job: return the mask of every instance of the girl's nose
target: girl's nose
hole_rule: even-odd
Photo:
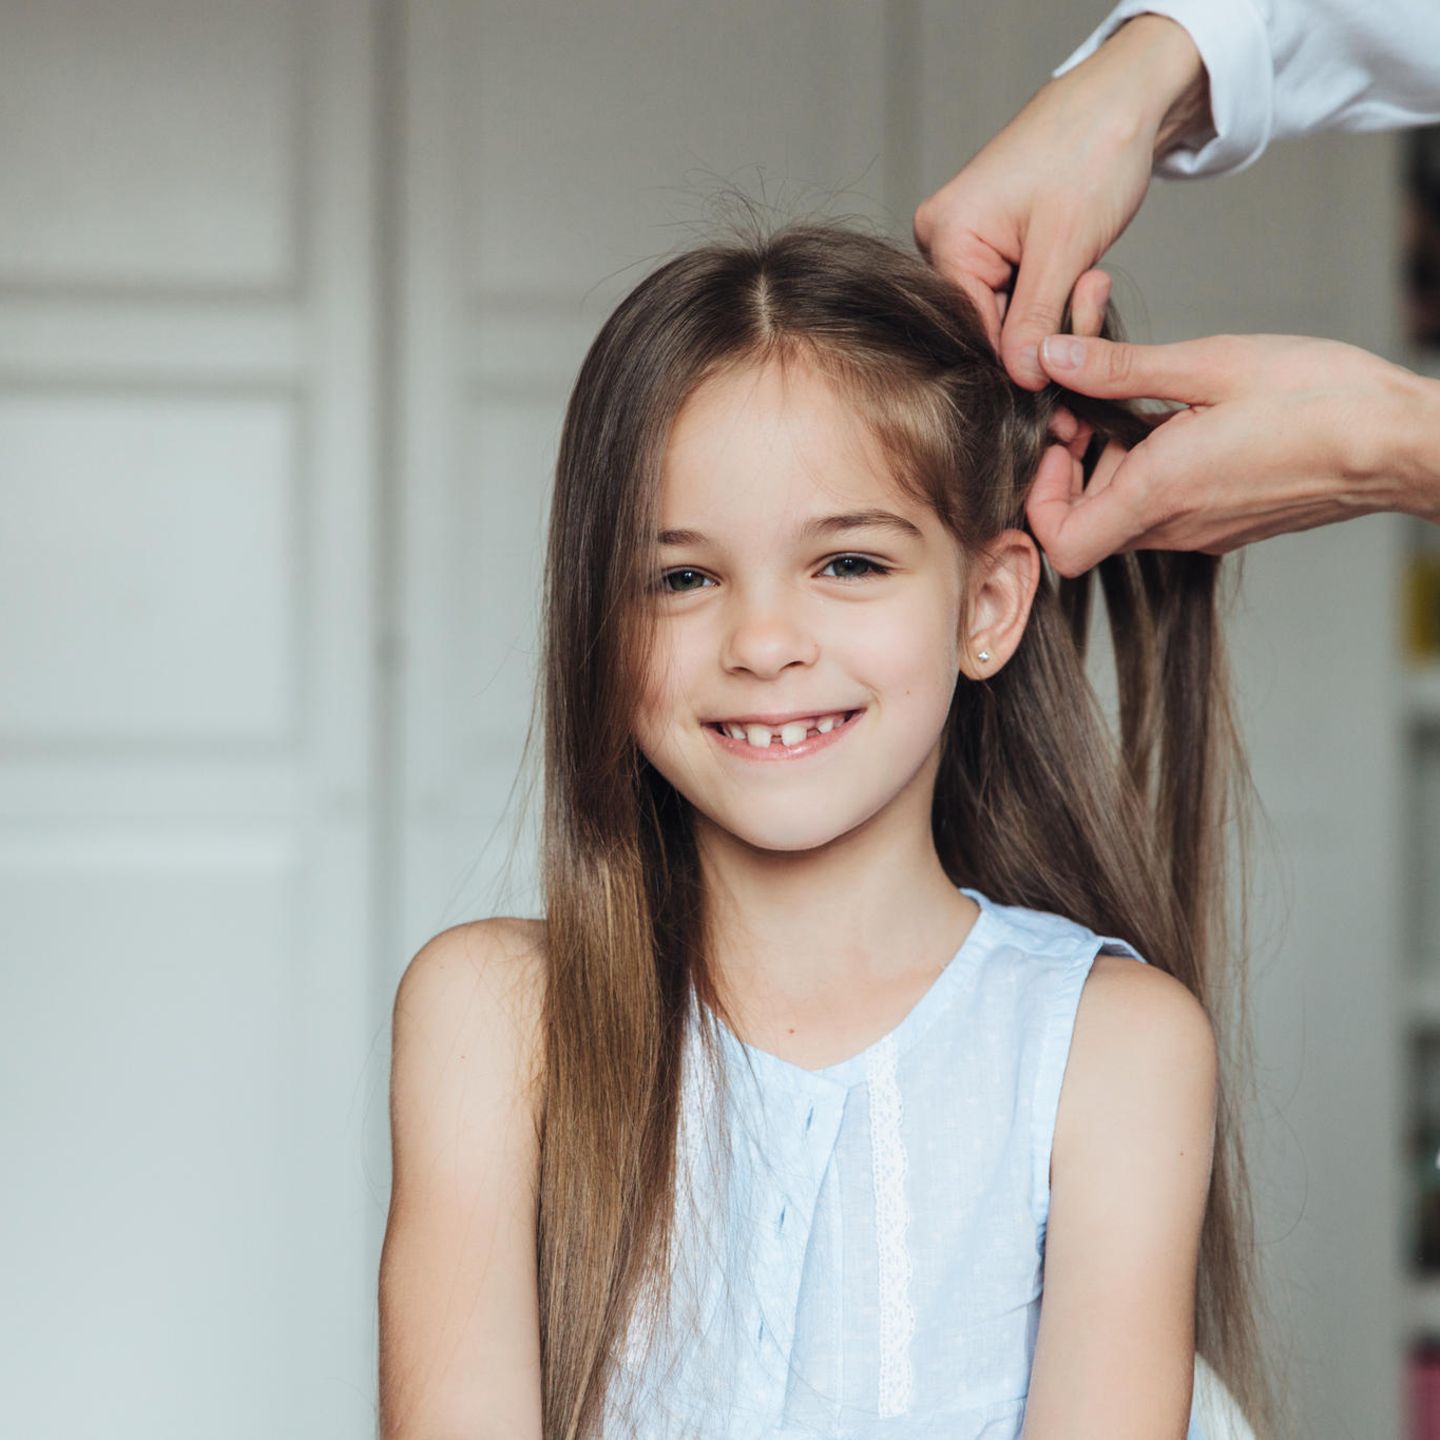
[[[774,675],[793,663],[812,664],[819,653],[819,642],[815,631],[780,603],[746,605],[735,614],[726,637],[723,660],[727,669],[743,668],[761,677]]]

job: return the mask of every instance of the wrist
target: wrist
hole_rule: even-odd
[[[1395,407],[1391,466],[1395,491],[1394,509],[1440,524],[1440,380],[1425,377],[1396,366],[1398,401]]]
[[[1374,509],[1413,515],[1440,524],[1440,382],[1386,362],[1383,374],[1383,401],[1373,412],[1380,432],[1368,440],[1352,430],[1352,473],[1372,496]]]
[[[1124,67],[1124,76],[1116,88],[1133,101],[1135,118],[1152,137],[1156,158],[1200,133],[1212,133],[1208,78],[1198,47],[1185,27],[1166,16],[1145,12],[1124,21],[1091,58],[1105,58]]]

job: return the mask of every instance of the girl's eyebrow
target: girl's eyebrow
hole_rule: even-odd
[[[803,541],[815,539],[846,531],[865,528],[886,529],[907,538],[924,539],[921,530],[910,521],[895,513],[881,509],[872,508],[859,511],[811,518],[797,529],[796,538]],[[709,543],[709,538],[697,531],[688,529],[673,529],[659,532],[657,539],[659,545],[667,546],[701,545]]]

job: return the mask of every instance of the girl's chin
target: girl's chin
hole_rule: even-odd
[[[757,813],[753,806],[744,816],[696,811],[700,826],[719,833],[712,838],[737,842],[756,850],[779,853],[796,854],[820,850],[847,834],[860,822],[860,817],[821,817],[812,812],[802,817],[796,813],[797,806],[792,802],[787,808],[776,807],[774,814]]]

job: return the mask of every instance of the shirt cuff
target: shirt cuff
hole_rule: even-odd
[[[1274,67],[1264,17],[1253,0],[1121,0],[1087,39],[1052,73],[1060,76],[1092,54],[1125,21],[1141,13],[1161,14],[1184,26],[1195,43],[1209,77],[1210,105],[1215,135],[1198,147],[1179,146],[1154,165],[1155,173],[1174,179],[1239,172],[1254,163],[1265,150],[1273,127]]]

